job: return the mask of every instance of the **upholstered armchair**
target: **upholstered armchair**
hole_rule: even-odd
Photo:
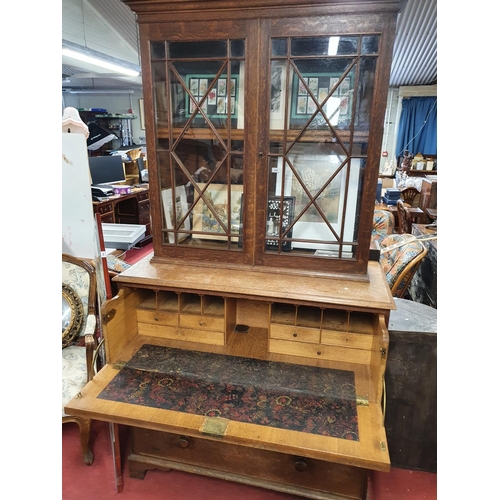
[[[393,234],[385,237],[380,243],[380,262],[393,296],[394,297],[403,298],[415,273],[428,251],[426,246],[421,242],[416,240],[414,236],[407,234]]]
[[[395,220],[394,216],[390,211],[386,210],[382,210],[376,209],[374,212],[373,223],[371,235],[371,248],[374,248],[376,244],[380,244],[380,243],[386,236],[394,233],[395,224]]]
[[[64,409],[67,403],[77,395],[87,382],[91,380],[94,374],[96,342],[96,276],[94,267],[90,262],[63,253],[62,258],[62,423],[74,422],[78,424],[80,430],[81,446],[84,462],[88,465],[92,465],[94,458],[90,446],[91,419],[66,415]]]

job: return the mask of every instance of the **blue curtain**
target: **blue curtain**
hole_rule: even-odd
[[[402,108],[396,145],[396,157],[402,156],[405,149],[409,150],[411,154],[415,155],[420,152],[423,155],[437,155],[437,97],[417,97],[403,98],[402,104]]]

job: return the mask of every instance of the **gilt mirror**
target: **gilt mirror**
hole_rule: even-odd
[[[77,293],[70,286],[65,283],[62,283],[62,348],[66,347],[72,343],[79,334],[83,323],[84,315],[83,305],[81,300]]]

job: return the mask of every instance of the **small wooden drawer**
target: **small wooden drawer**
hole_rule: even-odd
[[[214,317],[197,315],[179,314],[179,327],[198,329],[214,331],[225,331],[225,321],[223,317]]]
[[[139,335],[190,342],[194,342],[213,345],[217,345],[221,346],[225,345],[225,337],[224,332],[213,331],[196,329],[180,328],[177,326],[173,326],[138,322],[137,326]]]
[[[139,222],[138,223],[142,225],[146,225],[150,223],[150,216],[149,212],[144,214],[139,214],[139,219],[138,217]]]
[[[175,338],[179,340],[183,340],[191,342],[198,342],[206,344],[222,346],[226,345],[225,344],[225,335],[224,331],[204,330],[197,328],[198,329],[183,328],[179,328],[178,334]]]
[[[102,204],[98,206],[97,207],[95,211],[96,211],[101,214],[101,215],[109,212],[113,212],[113,207],[112,203],[105,203],[107,204]]]
[[[139,193],[137,196],[137,200],[140,202],[144,200],[148,200],[149,198],[149,194],[146,190],[145,192]]]
[[[270,323],[270,336],[271,338],[288,340],[302,342],[319,343],[320,339],[320,333],[319,329],[299,327],[297,326],[289,326]]]
[[[321,342],[323,344],[350,347],[358,349],[371,349],[373,344],[373,336],[369,335],[328,331],[322,331]]]
[[[147,201],[138,204],[138,209],[139,213],[143,213],[151,211],[150,210],[150,203],[151,202]]]
[[[269,344],[269,351],[273,353],[304,357],[316,359],[323,359],[331,361],[354,363],[369,364],[371,357],[371,350],[356,349],[351,347],[344,347],[321,344],[308,343],[276,339],[270,339]]]
[[[104,223],[114,223],[115,221],[113,212],[105,214],[101,218],[101,222]]]
[[[178,326],[179,320],[178,314],[174,312],[156,311],[137,309],[137,322],[161,325]]]

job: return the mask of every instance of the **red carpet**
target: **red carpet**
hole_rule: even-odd
[[[91,466],[85,465],[81,455],[78,428],[75,423],[62,425],[62,500],[199,500],[299,500],[297,496],[272,491],[213,478],[176,471],[167,472],[159,471],[148,471],[143,480],[130,478],[128,474],[128,428],[122,425],[120,434],[122,455],[124,488],[122,493],[116,492],[108,424],[94,420],[92,429],[91,444],[95,459]],[[393,468],[390,473],[372,473],[369,485],[368,500],[437,500],[437,474]]]
[[[134,264],[146,256],[153,252],[153,244],[152,242],[141,248],[135,247],[130,249],[125,252],[120,257],[121,259],[130,264]]]

